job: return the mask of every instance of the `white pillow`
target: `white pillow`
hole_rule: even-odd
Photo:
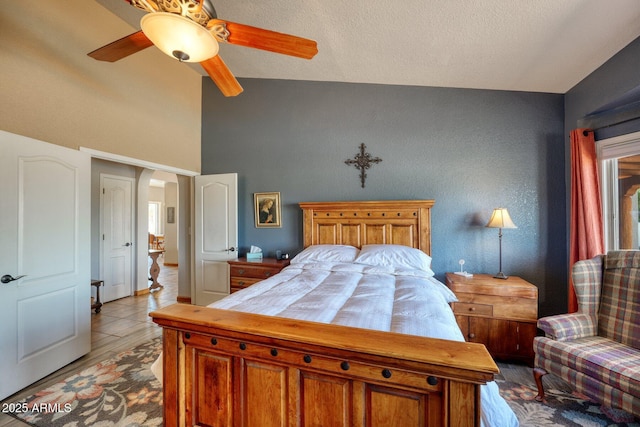
[[[374,265],[391,266],[397,268],[406,268],[430,271],[431,258],[421,250],[402,245],[384,244],[378,244],[374,245],[364,245],[354,262],[369,265]]]
[[[358,257],[359,249],[353,246],[345,245],[333,245],[326,244],[322,245],[313,245],[306,248],[292,259],[290,262],[291,264],[320,261],[343,262],[352,262]]]

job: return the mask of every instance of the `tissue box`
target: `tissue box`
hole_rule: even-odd
[[[261,261],[263,257],[261,252],[257,253],[253,253],[249,252],[246,254],[247,261]]]

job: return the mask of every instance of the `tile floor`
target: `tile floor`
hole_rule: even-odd
[[[176,303],[178,292],[178,268],[174,266],[163,266],[161,259],[159,263],[161,268],[158,278],[159,283],[163,284],[163,288],[142,295],[128,297],[105,303],[98,314],[92,311],[92,347],[99,347],[112,341],[128,336],[137,331],[147,329],[161,329],[153,323],[148,313],[154,310]]]

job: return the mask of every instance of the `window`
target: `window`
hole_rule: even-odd
[[[606,250],[623,249],[640,249],[640,212],[639,208],[640,194],[640,132],[598,141],[596,145],[600,164],[600,174],[604,229]]]
[[[154,202],[150,201],[148,204],[149,211],[148,216],[148,232],[155,235],[162,234],[161,219],[161,202]]]

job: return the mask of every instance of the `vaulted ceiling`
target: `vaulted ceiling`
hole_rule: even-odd
[[[220,55],[237,77],[448,87],[565,93],[628,44],[640,35],[640,2],[636,0],[406,0],[400,1],[374,0],[331,1],[327,0],[211,0],[219,18],[313,39],[318,42],[319,54],[309,61],[232,45],[221,45]],[[132,32],[139,29],[139,20],[144,13],[122,0],[95,0],[131,25]],[[99,37],[106,43],[128,34],[103,34]]]

